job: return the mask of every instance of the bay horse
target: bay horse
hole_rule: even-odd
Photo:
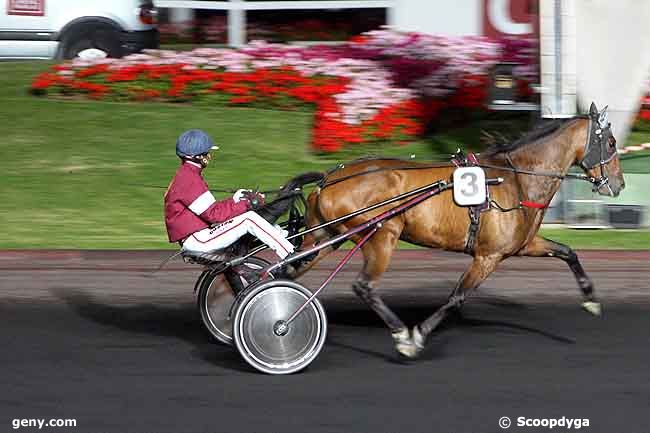
[[[489,188],[489,209],[481,214],[472,249],[467,251],[470,223],[467,209],[455,204],[449,191],[439,194],[385,222],[375,234],[362,248],[365,263],[353,286],[354,291],[385,323],[390,330],[397,353],[410,358],[416,358],[425,346],[427,338],[451,310],[460,307],[470,292],[481,284],[495,269],[500,262],[511,256],[556,257],[566,262],[575,276],[583,297],[583,308],[595,315],[600,315],[600,305],[595,295],[593,284],[585,272],[576,254],[570,247],[537,235],[548,205],[572,166],[579,165],[585,174],[580,176],[594,184],[594,190],[603,195],[617,196],[625,185],[616,149],[616,142],[607,119],[606,108],[599,112],[592,102],[588,115],[550,121],[508,144],[493,146],[479,156],[479,164],[484,168],[487,178],[503,177],[503,183]],[[455,167],[426,164],[394,159],[367,159],[350,163],[328,173],[307,199],[306,226],[312,227],[441,179],[450,180]],[[399,240],[422,246],[467,253],[473,256],[473,261],[456,285],[446,303],[425,320],[411,329],[386,305],[376,291],[380,278],[387,268],[394,250]],[[368,220],[389,208],[383,207],[338,224],[306,235],[302,245],[307,247]],[[335,248],[325,248],[314,259],[298,267],[296,277],[301,275]],[[352,238],[357,243],[362,235]]]

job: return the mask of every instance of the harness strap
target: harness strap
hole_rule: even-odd
[[[382,167],[371,169],[357,173],[355,173],[329,181],[327,177],[339,170],[345,168],[345,164],[339,164],[326,172],[326,175],[318,184],[321,190],[327,187],[344,181],[353,178],[374,173],[385,171],[419,170],[424,170],[434,168],[450,167],[450,164],[445,162],[440,162],[436,163],[416,166],[392,167]],[[361,162],[365,162],[368,160],[360,160],[356,161],[352,161],[351,164]],[[397,161],[402,161],[404,160],[394,159]],[[381,161],[383,159],[377,159],[377,161]]]
[[[482,212],[489,209],[489,200],[485,204],[468,207],[468,214],[470,222],[468,229],[468,234],[464,252],[471,255],[474,253],[474,249],[477,241],[478,232],[480,225],[480,217]],[[474,153],[466,154],[459,149],[453,156],[452,159],[453,164],[457,167],[480,166],[479,160]]]
[[[521,206],[526,207],[538,209],[543,209],[547,208],[547,205],[535,202],[529,201],[522,201],[520,202]]]
[[[473,254],[475,245],[477,239],[477,235],[480,223],[480,216],[481,212],[476,205],[468,208],[468,214],[470,219],[470,223],[468,231],[468,238],[465,247],[464,252],[467,254]]]

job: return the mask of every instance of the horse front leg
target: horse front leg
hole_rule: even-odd
[[[389,266],[391,255],[400,236],[385,226],[382,230],[376,233],[362,248],[364,256],[364,266],[352,287],[356,295],[378,315],[390,330],[396,350],[401,354],[411,358],[417,350],[408,328],[404,323],[384,302],[376,290],[380,278]]]
[[[476,256],[468,269],[461,277],[459,281],[446,303],[433,314],[421,323],[413,328],[412,335],[413,340],[418,349],[414,356],[417,356],[425,346],[426,341],[430,334],[435,330],[451,311],[460,307],[464,302],[470,291],[478,287],[494,270],[504,257],[499,254],[483,256]]]
[[[556,257],[568,264],[575,277],[583,296],[582,307],[591,314],[598,316],[601,314],[601,305],[597,300],[594,293],[594,287],[592,282],[585,272],[574,250],[566,245],[544,238],[536,235],[518,255],[522,256],[539,257]]]

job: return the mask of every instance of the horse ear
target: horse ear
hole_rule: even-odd
[[[595,103],[593,102],[592,101],[589,111],[589,115],[592,116],[596,116],[599,114]]]
[[[600,111],[598,121],[601,127],[604,128],[607,126],[608,122],[608,114],[607,112],[608,106],[606,106]]]

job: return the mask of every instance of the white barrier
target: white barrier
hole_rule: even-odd
[[[387,25],[394,26],[394,10],[398,0],[355,0],[325,1],[321,0],[311,1],[245,1],[241,0],[219,1],[165,0],[156,0],[154,5],[158,8],[196,9],[211,10],[223,10],[228,11],[228,44],[234,47],[243,46],[246,41],[246,20],[245,15],[246,11],[274,10],[341,9],[358,9],[381,8],[387,9]]]
[[[650,149],[650,143],[642,143],[642,144],[623,147],[619,149],[619,153],[622,154],[644,150]]]

